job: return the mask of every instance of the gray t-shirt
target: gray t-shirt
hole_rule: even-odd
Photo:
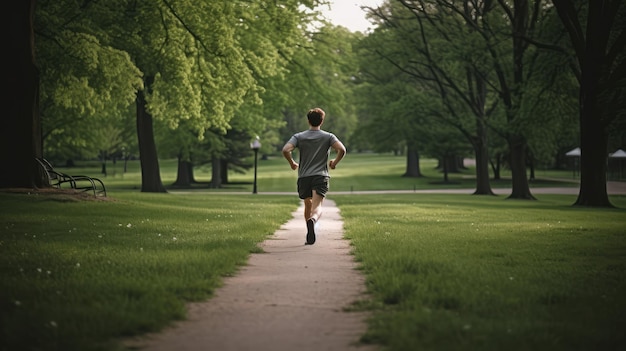
[[[317,175],[329,176],[328,167],[328,157],[330,153],[330,147],[339,140],[334,134],[321,130],[307,130],[295,134],[287,141],[299,149],[299,161],[298,176],[299,178]]]

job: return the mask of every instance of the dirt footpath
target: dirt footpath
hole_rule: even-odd
[[[265,253],[251,255],[247,265],[234,277],[226,278],[224,286],[218,289],[215,296],[207,302],[189,304],[188,320],[177,323],[162,333],[131,340],[125,344],[131,348],[152,351],[221,350],[290,351],[353,350],[364,351],[377,350],[372,346],[358,346],[358,339],[366,330],[366,314],[359,312],[346,312],[342,309],[365,296],[364,277],[355,269],[357,265],[350,254],[349,242],[343,239],[343,224],[338,209],[332,200],[326,199],[324,203],[324,213],[319,223],[316,245],[304,245],[306,230],[302,206],[293,213],[293,219],[284,224],[275,234],[262,243]]]

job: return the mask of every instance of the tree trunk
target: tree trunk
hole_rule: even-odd
[[[452,155],[444,157],[444,162],[448,164],[445,165],[448,173],[459,173],[460,171],[458,167],[458,157],[454,155]]]
[[[3,28],[5,57],[8,61],[4,62],[5,71],[3,80],[5,99],[3,124],[0,130],[0,163],[4,169],[11,169],[0,173],[0,188],[22,187],[27,188],[45,187],[44,179],[39,172],[35,159],[43,156],[41,124],[39,113],[39,73],[35,64],[33,18],[35,0],[12,1],[14,8],[10,11],[4,11],[2,22]]]
[[[102,150],[100,151],[101,159],[101,175],[102,173],[105,177],[107,174],[107,169],[106,164],[107,154],[106,150]]]
[[[195,180],[194,172],[194,168],[193,161],[187,161],[186,164],[188,174],[190,183],[194,184],[199,182]]]
[[[419,153],[416,146],[414,142],[409,141],[407,145],[407,157],[406,170],[402,177],[422,177],[419,161]]]
[[[173,185],[185,187],[190,187],[192,180],[191,176],[189,173],[190,166],[189,168],[190,161],[183,161],[181,156],[179,154],[178,158],[177,169],[177,176],[176,180]]]
[[[228,176],[228,160],[221,160],[220,171],[221,176],[220,176],[222,185],[223,184],[227,184],[229,183]]]
[[[489,177],[489,164],[488,149],[486,141],[486,133],[483,131],[479,138],[475,138],[472,143],[475,155],[476,163],[476,189],[473,195],[495,195],[491,189]]]
[[[497,153],[495,157],[495,163],[492,161],[490,161],[492,170],[494,174],[493,180],[500,180],[501,178],[500,173],[501,165],[501,161],[502,157],[501,157],[500,153]]]
[[[464,157],[462,156],[458,156],[457,158],[456,156],[457,166],[456,164],[457,169],[461,170],[465,170],[469,169],[465,166],[464,161]]]
[[[581,80],[579,97],[581,150],[580,165],[580,184],[579,195],[574,205],[602,207],[613,207],[608,197],[606,182],[608,138],[608,126],[616,113],[608,112],[614,109],[599,104],[600,98],[603,94],[606,102],[612,86],[607,86],[607,81],[620,81],[618,73],[611,75],[610,61],[606,57],[611,48],[607,48],[607,40],[592,40],[591,35],[608,38],[610,29],[605,23],[607,16],[613,13],[603,13],[610,11],[612,5],[604,1],[590,1],[587,27],[588,35],[583,57],[579,59],[581,71]]]
[[[616,103],[623,100],[623,81],[626,76],[619,53],[623,53],[623,40],[625,33],[619,10],[622,0],[601,0],[587,1],[588,11],[585,15],[585,21],[579,21],[577,12],[574,6],[575,2],[564,0],[552,0],[557,12],[569,34],[578,59],[580,90],[579,94],[580,134],[581,155],[580,160],[580,186],[578,198],[574,204],[580,206],[613,207],[608,198],[606,183],[608,140],[607,131],[611,122],[617,116],[620,106]],[[608,38],[619,38],[614,40]]]
[[[144,91],[137,91],[137,126],[138,140],[142,178],[141,192],[148,192],[163,193],[167,192],[162,183],[158,158],[154,136],[152,116],[147,112]],[[146,79],[146,87],[149,87],[152,80],[149,76]]]
[[[508,198],[511,199],[518,199],[535,200],[534,196],[530,193],[529,184],[526,173],[526,163],[527,145],[525,139],[520,136],[508,136],[508,140],[510,151],[510,164],[512,175],[512,191]]]
[[[580,187],[578,197],[574,205],[584,206],[607,207],[613,207],[608,197],[606,182],[608,138],[606,130],[598,122],[594,121],[595,110],[590,106],[589,111],[584,103],[581,107],[581,146],[580,169]],[[583,114],[589,114],[592,116],[586,116]]]
[[[210,188],[221,188],[222,183],[221,182],[221,171],[220,173],[221,165],[221,160],[218,156],[213,156],[212,159],[212,176],[210,184]]]
[[[448,183],[449,181],[449,175],[448,177],[449,171],[449,166],[451,157],[446,155],[444,155],[442,159],[443,170],[444,178],[444,183]]]

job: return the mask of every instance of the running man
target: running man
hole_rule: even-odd
[[[329,181],[330,177],[328,167],[335,169],[338,163],[342,160],[346,153],[346,149],[342,142],[333,134],[321,129],[326,113],[320,108],[312,108],[307,114],[309,129],[295,134],[287,141],[282,150],[283,155],[293,170],[298,169],[297,189],[300,199],[304,200],[304,217],[306,221],[307,232],[305,245],[312,245],[316,242],[315,225],[322,215],[322,203],[329,189]],[[299,148],[299,162],[293,161],[292,150]],[[328,161],[331,148],[335,150],[337,157]]]

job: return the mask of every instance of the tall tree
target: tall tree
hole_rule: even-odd
[[[34,159],[42,156],[41,131],[41,125],[39,117],[39,74],[35,62],[34,21],[35,0],[12,1],[10,10],[3,11],[2,22],[4,27],[3,31],[7,60],[4,64],[3,94],[5,98],[5,114],[3,126],[0,130],[0,162],[5,170],[0,173],[0,188],[43,186],[43,182],[38,173]],[[5,171],[8,166],[12,171]]]
[[[537,111],[529,106],[536,105],[539,98],[537,84],[546,85],[536,77],[552,76],[549,71],[538,69],[540,63],[547,54],[530,45],[531,42],[543,39],[545,25],[550,23],[550,12],[542,0],[488,1],[413,0],[399,0],[373,13],[385,19],[389,31],[397,32],[397,40],[403,42],[404,51],[411,50],[414,54],[403,61],[393,62],[403,71],[438,91],[448,111],[440,117],[459,128],[474,147],[476,157],[477,183],[477,193],[492,193],[488,184],[488,170],[487,127],[496,132],[506,139],[509,147],[508,158],[512,173],[512,191],[509,198],[534,199],[530,191],[526,170],[529,151],[528,136],[540,128],[538,123],[531,123]],[[474,126],[470,129],[468,116],[473,116]]]
[[[214,3],[158,2],[129,1],[118,4],[104,4],[111,6],[99,12],[107,11],[117,30],[110,34],[111,42],[129,52],[143,73],[145,90],[137,93],[137,127],[142,173],[142,192],[165,192],[161,179],[153,127],[153,117],[164,121],[173,128],[178,127],[179,121],[185,119],[201,136],[207,128],[227,129],[230,116],[227,106],[240,104],[242,94],[254,84],[243,60],[241,49],[235,40],[236,7],[240,4],[222,2]],[[233,75],[238,75],[238,80],[230,80]]]
[[[498,49],[499,43],[503,39],[494,30],[497,26],[499,11],[495,16],[489,13],[491,21],[481,21],[481,33],[485,39],[493,64],[496,74],[494,85],[498,87],[498,91],[505,108],[507,127],[503,133],[508,143],[509,149],[509,164],[511,168],[512,180],[512,192],[509,198],[524,199],[535,199],[530,190],[526,171],[528,148],[528,139],[523,130],[517,127],[519,120],[524,118],[520,114],[520,108],[524,98],[524,87],[527,78],[528,52],[529,43],[526,38],[532,38],[540,16],[541,6],[541,1],[535,1],[531,8],[531,1],[523,0],[515,0],[512,5],[505,1],[498,0],[498,2],[506,14],[509,30],[505,32],[511,42],[509,56]]]
[[[426,115],[455,127],[467,138],[474,150],[476,161],[476,188],[474,195],[493,195],[489,182],[487,138],[487,121],[494,112],[497,104],[493,91],[488,90],[486,78],[491,70],[484,66],[485,54],[476,44],[479,40],[479,33],[467,23],[468,18],[464,18],[444,4],[433,1],[410,1],[400,0],[396,2],[388,1],[385,6],[372,10],[371,14],[380,18],[385,23],[368,36],[387,35],[386,46],[380,45],[376,49],[389,63],[414,80],[419,89],[425,89],[437,94],[445,111],[438,109],[431,110]],[[482,8],[468,9],[466,14],[471,19],[477,20],[483,15]],[[393,47],[392,51],[388,50],[389,45]]]
[[[245,99],[257,99],[261,88],[258,83],[259,77],[275,74],[285,57],[289,57],[295,28],[299,25],[300,2],[293,0],[276,4],[242,1],[197,2],[193,4],[183,1],[118,1],[85,3],[76,16],[87,19],[100,29],[97,33],[99,40],[128,52],[143,75],[143,90],[137,91],[137,127],[142,173],[142,191],[155,192],[165,191],[160,178],[156,144],[153,129],[155,118],[176,129],[182,120],[202,138],[206,129],[225,133],[230,127],[230,122]],[[72,30],[81,31],[77,25]],[[311,7],[315,1],[308,1]]]
[[[581,177],[579,194],[574,206],[613,207],[608,197],[606,183],[608,134],[612,122],[626,113],[626,90],[624,86],[626,82],[626,10],[622,0],[590,0],[586,2],[569,0],[553,0],[554,5],[569,35],[575,54],[576,60],[573,67],[580,86],[579,93],[580,143],[581,152],[580,165]]]

